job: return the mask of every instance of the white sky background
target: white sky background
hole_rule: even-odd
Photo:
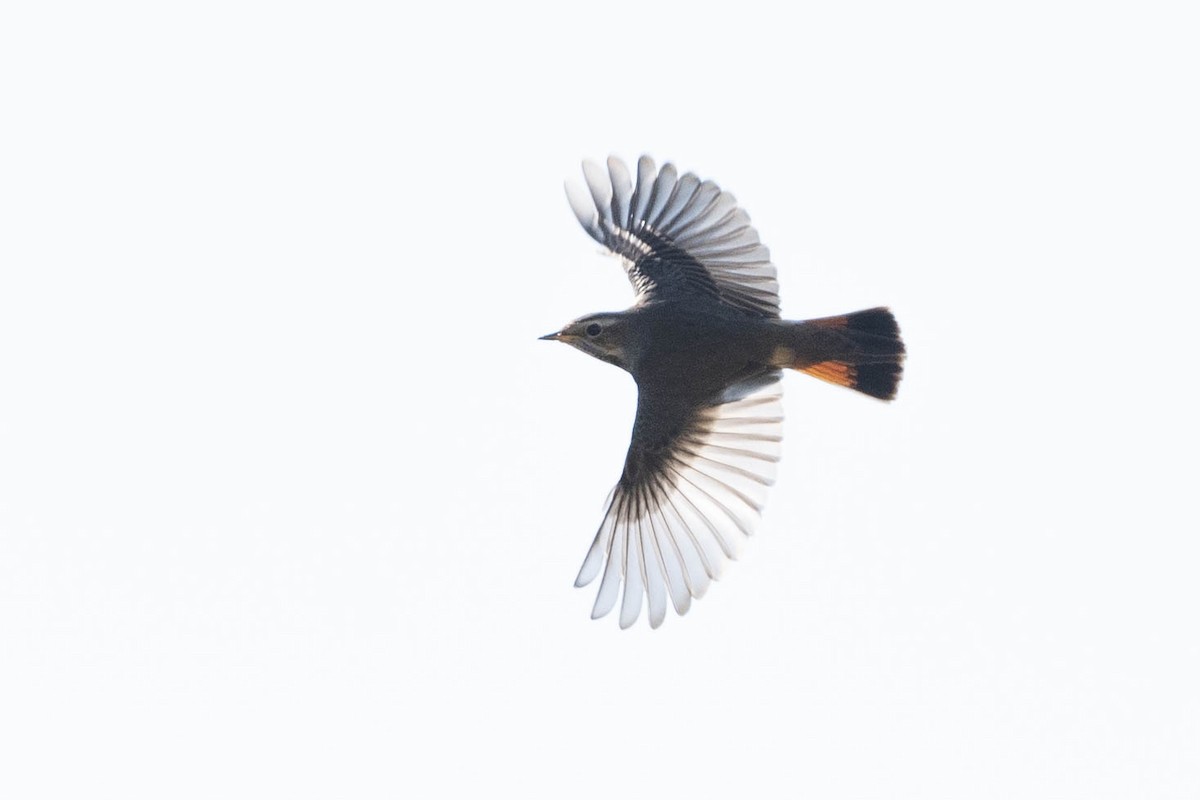
[[[648,7],[640,2],[405,11],[400,4],[236,4],[6,4],[0,18],[0,795],[7,797],[1196,797],[1200,792],[1200,590],[1197,586],[1195,282],[1200,260],[1200,33],[1188,3],[825,4]],[[621,371],[536,337],[585,312],[623,308],[632,297],[621,270],[578,228],[560,188],[583,158],[648,153],[721,183],[746,207],[779,268],[785,315],[798,319],[889,303],[911,351],[898,402],[885,405],[795,374],[786,377],[784,460],[758,536],[706,598],[656,631],[588,620],[594,590],[571,587],[622,461],[634,409],[634,385]]]

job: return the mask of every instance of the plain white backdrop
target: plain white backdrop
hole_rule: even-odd
[[[1200,66],[1194,10],[1188,3],[469,4],[419,10],[392,3],[16,3],[0,13],[0,793],[6,797],[474,797],[1179,798],[1200,796],[1200,590],[1197,586],[1195,280],[1200,263]],[[720,182],[746,207],[779,268],[785,316],[802,318],[890,304],[911,351],[898,401],[888,406],[795,374],[787,376],[785,457],[758,536],[707,597],[657,631],[588,620],[593,593],[570,586],[623,460],[635,393],[626,374],[538,337],[582,313],[626,307],[632,295],[621,271],[576,225],[560,188],[583,158],[646,153]]]

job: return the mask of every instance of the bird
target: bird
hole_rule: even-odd
[[[799,322],[781,319],[777,272],[746,211],[718,184],[642,155],[633,175],[620,158],[582,162],[583,182],[566,181],[568,203],[585,232],[620,259],[636,296],[628,310],[584,315],[541,339],[561,342],[630,373],[637,386],[637,405],[631,438],[620,477],[607,498],[602,520],[575,581],[582,588],[602,575],[591,613],[593,620],[609,614],[620,600],[619,627],[628,629],[640,616],[644,598],[651,629],[664,623],[668,602],[681,617],[709,589],[757,526],[780,456],[783,425],[782,371],[795,370],[884,401],[895,398],[906,352],[895,317],[886,306]]]

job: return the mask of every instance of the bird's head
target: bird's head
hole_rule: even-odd
[[[598,313],[584,316],[569,323],[559,331],[540,337],[540,339],[564,342],[596,358],[629,370],[632,356],[632,340],[629,323],[626,315],[618,313]]]

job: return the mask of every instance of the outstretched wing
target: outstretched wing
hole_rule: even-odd
[[[651,627],[657,628],[665,618],[668,594],[678,615],[688,612],[692,598],[700,598],[719,576],[726,561],[736,559],[744,539],[753,533],[779,458],[783,416],[778,372],[768,372],[734,385],[712,404],[697,408],[682,407],[668,396],[641,390],[634,430],[622,477],[610,496],[606,513],[575,582],[579,588],[593,581],[603,568],[603,576],[591,617],[607,615],[621,595],[620,627],[627,628],[637,620],[645,594]]]
[[[776,272],[766,247],[761,244],[746,212],[738,207],[734,197],[711,181],[702,181],[690,172],[680,176],[670,162],[657,171],[653,159],[645,156],[639,159],[635,184],[623,162],[613,156],[607,160],[607,170],[590,160],[582,164],[587,187],[569,181],[566,186],[568,199],[581,225],[594,238],[622,259],[640,302],[685,297],[709,298],[754,316],[779,318],[780,313]]]

